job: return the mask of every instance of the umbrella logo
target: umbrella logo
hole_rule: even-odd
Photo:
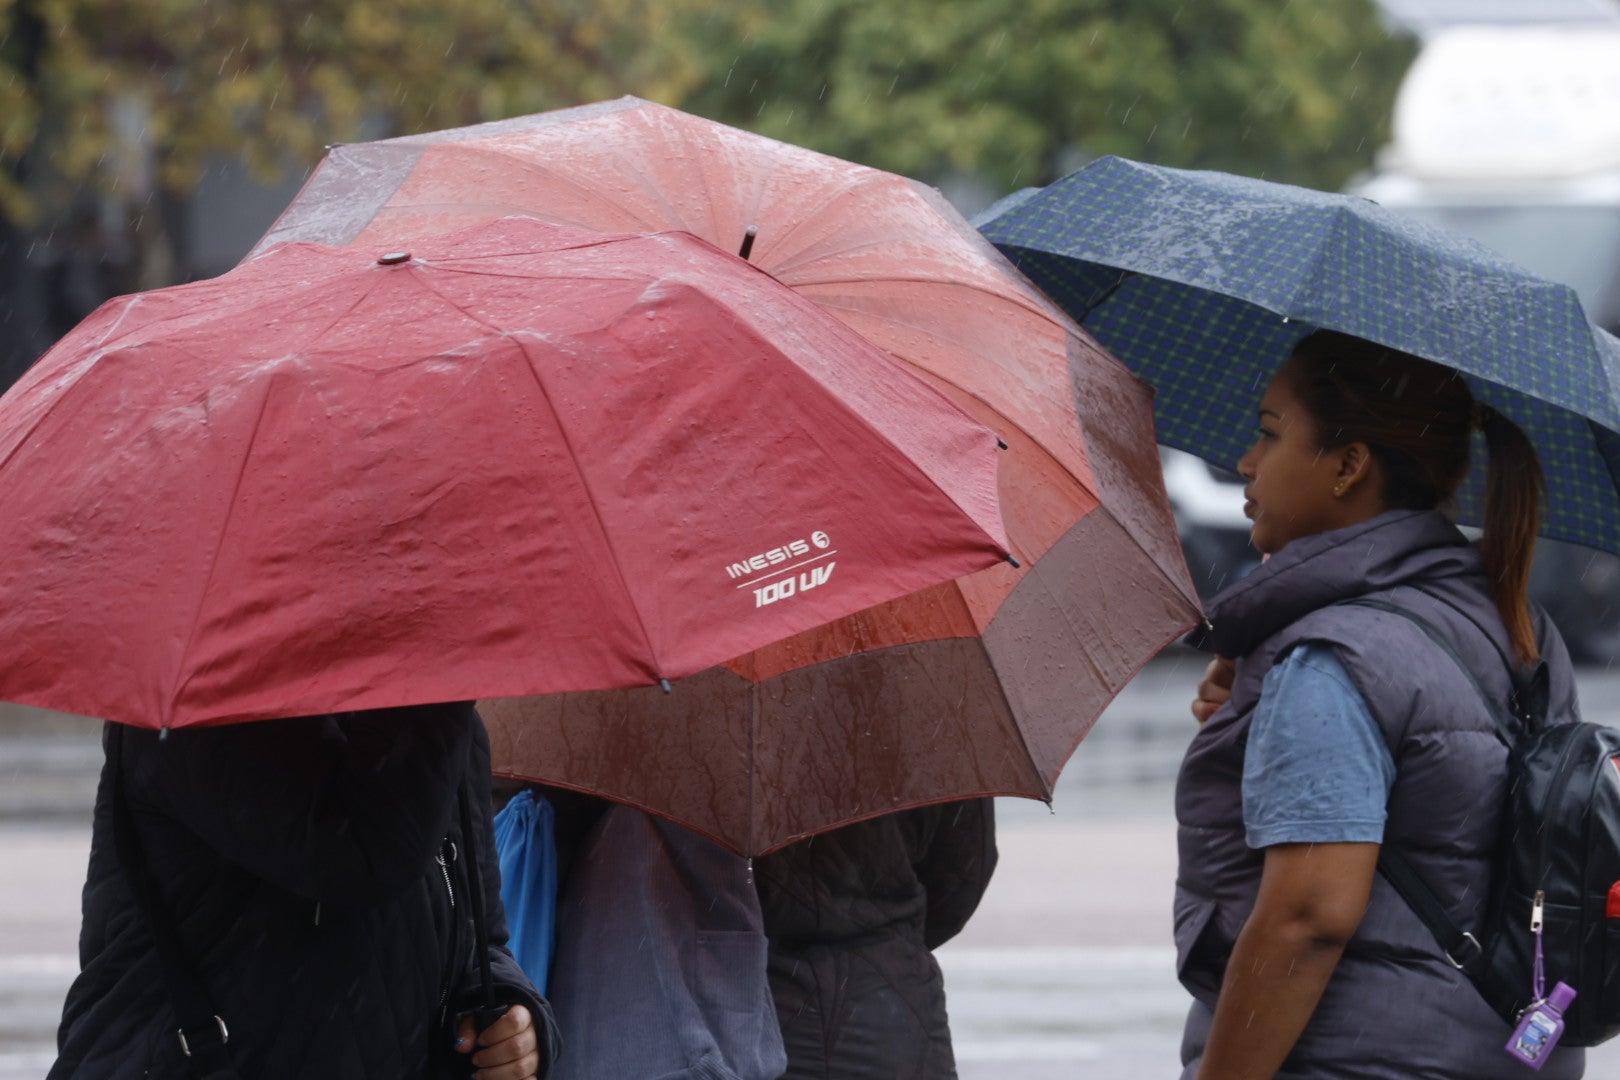
[[[830,538],[826,532],[817,529],[807,539],[799,538],[727,565],[726,572],[739,589],[748,588],[752,590],[757,609],[809,591],[828,583],[836,563],[829,560],[838,553],[831,548]]]
[[[772,548],[741,561],[728,564],[726,573],[733,579],[745,578],[754,574],[785,562],[790,558],[797,558],[808,554],[810,549],[808,543],[803,539],[797,539],[786,544]]]
[[[794,576],[790,573],[781,579],[753,589],[756,608],[763,607],[808,591],[826,583],[830,578],[836,563],[828,562],[823,565],[810,567]]]

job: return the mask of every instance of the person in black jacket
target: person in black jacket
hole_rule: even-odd
[[[69,991],[58,1036],[59,1057],[48,1076],[81,1080],[195,1077],[206,1071],[185,1053],[195,1043],[242,1080],[435,1078],[474,1075],[484,1080],[544,1077],[558,1050],[549,1008],[504,948],[505,932],[491,825],[489,746],[482,722],[470,704],[459,703],[158,732],[107,726],[108,757],[97,798],[80,944],[81,972]],[[176,982],[191,984],[220,1020],[178,1032]],[[176,978],[153,929],[166,921],[190,978]],[[486,1003],[510,1006],[479,1035],[468,1012]],[[486,937],[487,985],[474,943]],[[482,891],[481,929],[471,902]]]
[[[941,973],[931,951],[957,934],[977,907],[997,863],[992,799],[980,799],[905,810],[817,835],[755,860],[755,878],[769,943],[768,976],[789,1064],[785,1080],[954,1080],[956,1073]]]

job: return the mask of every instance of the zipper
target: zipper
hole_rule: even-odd
[[[457,904],[449,867],[457,858],[457,850],[454,842],[446,837],[439,852],[435,854],[435,859],[441,871],[451,911],[451,917],[449,921],[450,932],[454,940],[454,931],[457,921],[455,914]],[[439,1001],[439,1011],[442,1022],[450,988],[450,982],[448,971],[441,981],[441,991]]]
[[[1556,782],[1551,791],[1548,805],[1559,806],[1569,779],[1566,767],[1575,747],[1575,741],[1571,738],[1562,750],[1556,772]],[[1550,862],[1550,838],[1547,830],[1543,829],[1540,839],[1537,866],[1536,885],[1543,885],[1547,879]],[[1544,892],[1538,888],[1532,908],[1532,928],[1538,928],[1542,920],[1542,911]]]
[[[446,838],[440,852],[435,854],[435,859],[441,871],[452,912],[456,907],[456,900],[449,868],[449,864],[456,862],[457,852],[454,842]]]

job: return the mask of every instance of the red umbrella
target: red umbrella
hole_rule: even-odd
[[[999,477],[1002,510],[1021,570],[1005,566],[863,613],[705,672],[667,697],[634,691],[486,704],[498,771],[594,791],[674,817],[740,851],[758,852],[810,831],[910,805],[982,793],[1048,797],[1059,771],[1105,705],[1145,661],[1196,620],[1198,608],[1163,487],[1153,435],[1151,392],[1026,281],[930,187],[635,99],[628,99],[424,135],[335,148],[260,246],[289,238],[389,244],[428,231],[514,212],[592,228],[689,231],[748,259],[885,349],[1007,440]],[[691,737],[686,720],[705,717],[704,737]]]
[[[995,501],[996,438],[843,325],[754,268],[688,235],[611,236],[513,219],[411,245],[409,252],[290,244],[214,280],[114,300],[73,330],[0,400],[0,641],[0,698],[148,726],[184,726],[445,700],[646,686],[700,672],[753,648],[999,561],[1007,551]]]

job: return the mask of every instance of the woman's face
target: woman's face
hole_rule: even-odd
[[[1283,366],[1270,384],[1260,404],[1258,430],[1254,444],[1237,464],[1238,471],[1245,479],[1245,513],[1253,521],[1251,541],[1261,554],[1273,555],[1291,541],[1346,525],[1344,504],[1334,491],[1341,479],[1342,453],[1319,449],[1315,422],[1294,394],[1293,364]]]

